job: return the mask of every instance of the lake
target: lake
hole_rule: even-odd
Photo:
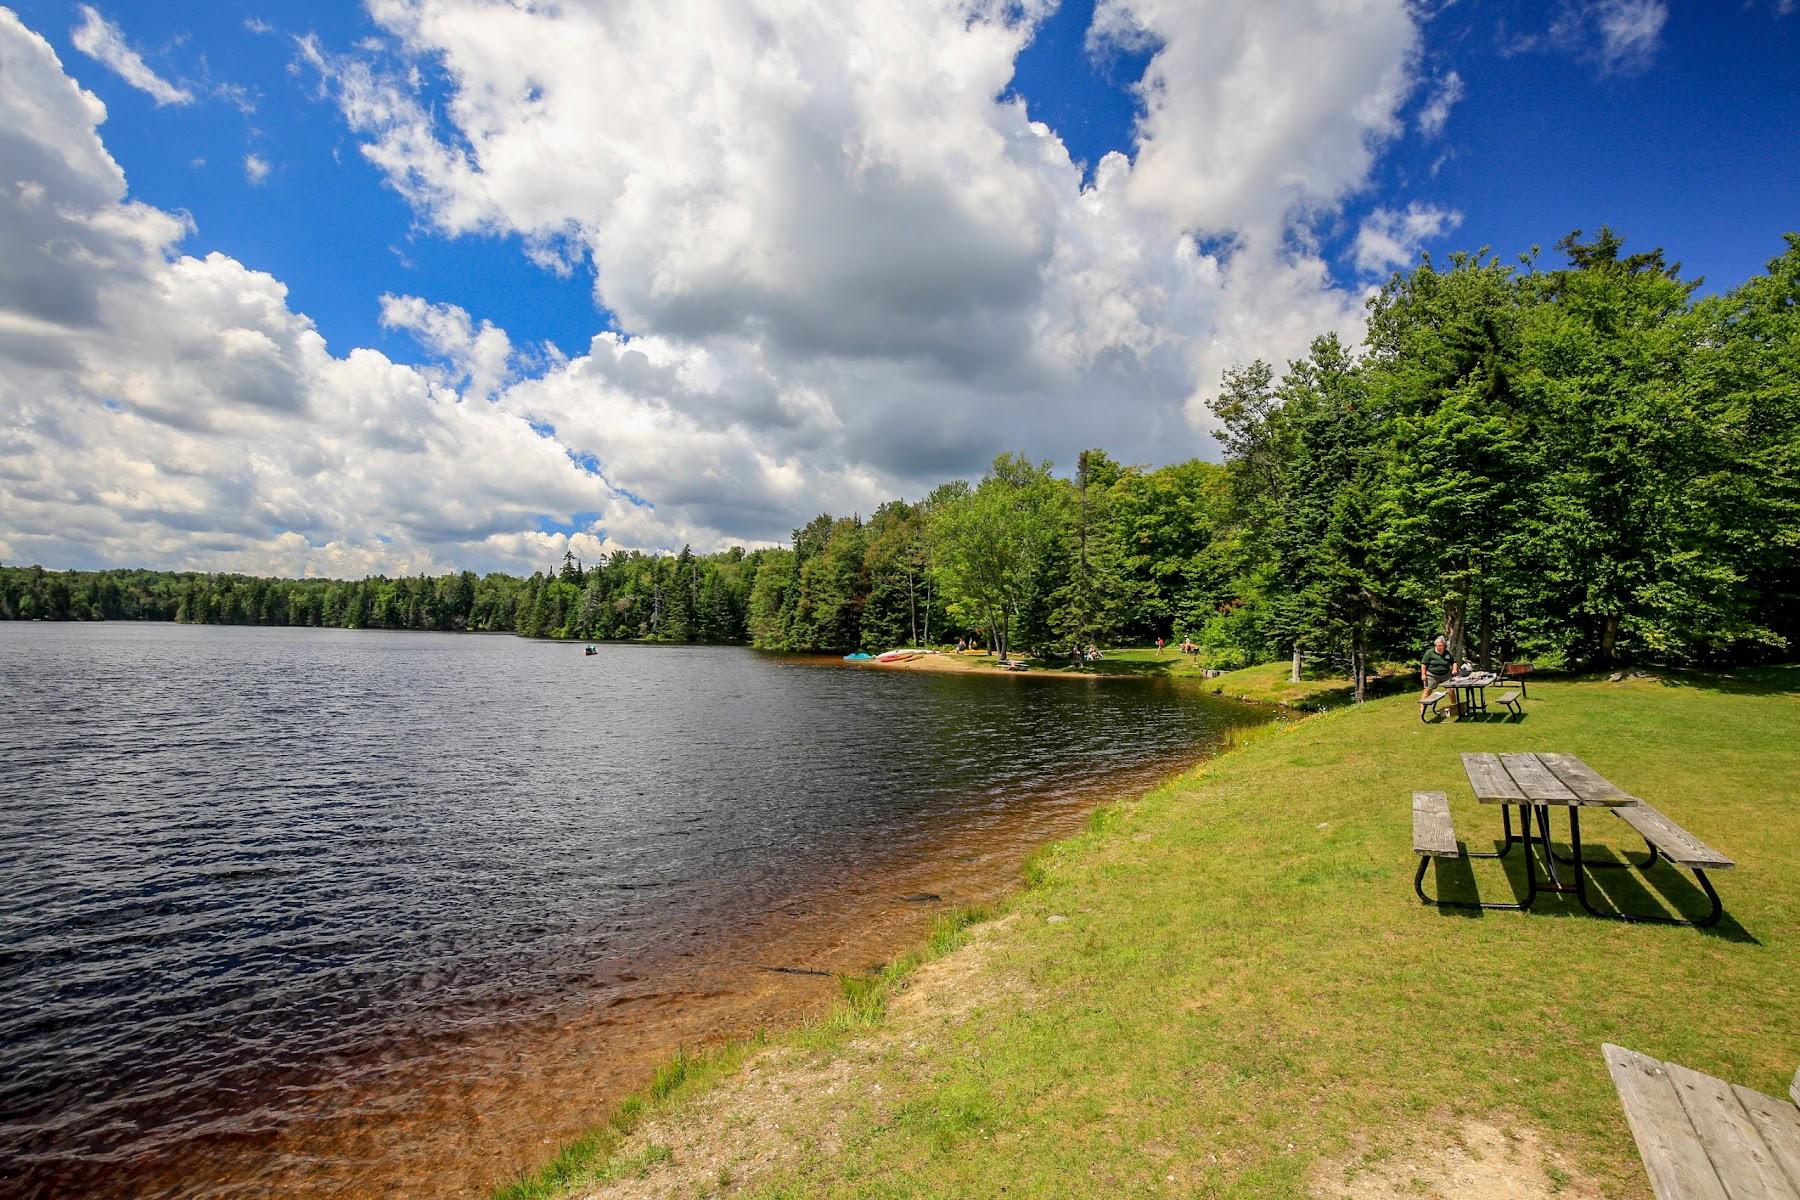
[[[1267,720],[1267,713],[1163,682],[881,671],[726,647],[604,646],[591,658],[579,646],[499,636],[118,624],[0,623],[0,1193],[9,1196],[480,1195],[595,1122],[669,1050],[817,1011],[836,993],[830,973],[865,970],[914,940],[945,907],[1004,894],[1027,848],[1078,827],[1093,803],[1206,756],[1232,727]]]

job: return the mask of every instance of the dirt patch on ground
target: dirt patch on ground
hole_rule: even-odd
[[[1325,1162],[1314,1174],[1312,1193],[1320,1200],[1386,1200],[1398,1196],[1454,1200],[1477,1197],[1483,1200],[1594,1200],[1602,1194],[1596,1185],[1527,1126],[1504,1128],[1481,1121],[1444,1122],[1446,1144],[1405,1154],[1382,1156],[1359,1152],[1340,1160]]]
[[[826,1054],[780,1046],[755,1055],[738,1073],[670,1116],[645,1121],[621,1149],[617,1161],[644,1163],[634,1174],[584,1193],[585,1200],[659,1200],[725,1194],[756,1181],[772,1169],[789,1166],[807,1156],[830,1156],[838,1146],[845,1118],[866,1104],[881,1104],[881,1088],[869,1067],[879,1050],[894,1040],[916,1046],[928,1029],[954,1025],[1005,994],[1004,975],[991,970],[994,937],[1020,918],[1016,913],[971,931],[971,941],[955,952],[919,968],[890,1003],[888,1020],[866,1037]]]

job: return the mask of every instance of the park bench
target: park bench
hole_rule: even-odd
[[[1500,674],[1508,680],[1516,680],[1519,686],[1520,694],[1528,697],[1528,691],[1526,685],[1526,676],[1533,672],[1534,668],[1533,664],[1528,662],[1518,663],[1508,661],[1503,663]]]
[[[1601,1048],[1657,1200],[1800,1200],[1800,1085],[1800,1071],[1789,1090],[1792,1103],[1609,1043]]]
[[[1420,702],[1420,722],[1425,722],[1428,714],[1437,715],[1437,704],[1449,694],[1445,689],[1436,689],[1421,697]]]
[[[1524,694],[1523,685],[1517,690],[1503,691],[1494,697],[1495,702],[1506,707],[1516,716],[1523,716],[1522,708],[1520,701]]]

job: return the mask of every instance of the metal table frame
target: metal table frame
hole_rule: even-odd
[[[1474,714],[1486,714],[1488,710],[1485,694],[1487,687],[1498,686],[1502,681],[1498,675],[1487,672],[1479,672],[1469,676],[1461,677],[1463,681],[1458,683],[1458,676],[1446,680],[1443,686],[1454,693],[1460,691],[1464,701],[1458,707],[1459,719]]]
[[[1588,914],[1611,920],[1704,927],[1717,923],[1722,914],[1722,902],[1703,870],[1693,871],[1712,907],[1706,916],[1694,921],[1657,914],[1636,914],[1597,908],[1587,893],[1585,870],[1594,868],[1649,867],[1659,859],[1655,845],[1645,842],[1651,853],[1642,863],[1591,860],[1582,855],[1580,816],[1582,807],[1618,808],[1638,804],[1638,800],[1614,786],[1572,754],[1464,753],[1460,758],[1479,802],[1501,806],[1503,830],[1502,848],[1495,852],[1466,851],[1468,858],[1504,858],[1516,844],[1525,846],[1526,895],[1515,903],[1432,900],[1423,892],[1423,877],[1431,860],[1422,858],[1413,884],[1422,901],[1443,907],[1521,911],[1531,907],[1540,892],[1573,894]],[[1554,806],[1568,809],[1571,853],[1567,858],[1555,852],[1551,840],[1549,810]],[[1547,881],[1538,883],[1533,842],[1542,842]],[[1515,835],[1510,816],[1514,805],[1520,810],[1520,832]],[[1565,882],[1556,869],[1559,862],[1570,868],[1571,878]],[[1537,836],[1531,830],[1535,813]]]

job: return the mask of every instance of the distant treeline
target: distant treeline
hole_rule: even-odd
[[[47,571],[38,567],[0,567],[0,619],[89,620],[165,620],[185,623],[433,630],[508,631],[535,637],[587,639],[637,639],[686,642],[746,640],[746,612],[758,556],[739,549],[700,557],[685,548],[678,556],[617,552],[588,568],[568,554],[557,571],[524,578],[495,573],[478,576],[473,573],[342,581],[141,570]]]
[[[1605,228],[1591,241],[1563,239],[1569,267],[1539,271],[1534,252],[1509,265],[1481,251],[1395,275],[1371,301],[1366,340],[1357,348],[1326,334],[1281,373],[1259,360],[1227,372],[1214,409],[1225,462],[1190,461],[1153,470],[1122,465],[1098,449],[1081,453],[1071,479],[1019,456],[1001,455],[979,483],[947,482],[920,502],[890,501],[865,518],[821,515],[794,533],[792,547],[706,556],[617,553],[589,568],[569,557],[550,575],[303,581],[153,572],[0,570],[0,618],[162,618],[190,622],[513,631],[530,636],[750,642],[769,649],[838,651],[948,642],[968,633],[1005,653],[1016,646],[1059,659],[1080,645],[1192,638],[1214,666],[1289,657],[1333,664],[1360,681],[1371,661],[1412,659],[1432,634],[1445,633],[1459,658],[1529,657],[1561,664],[1742,661],[1790,655],[1800,634],[1800,234],[1760,277],[1704,300],[1659,251],[1629,255]]]

